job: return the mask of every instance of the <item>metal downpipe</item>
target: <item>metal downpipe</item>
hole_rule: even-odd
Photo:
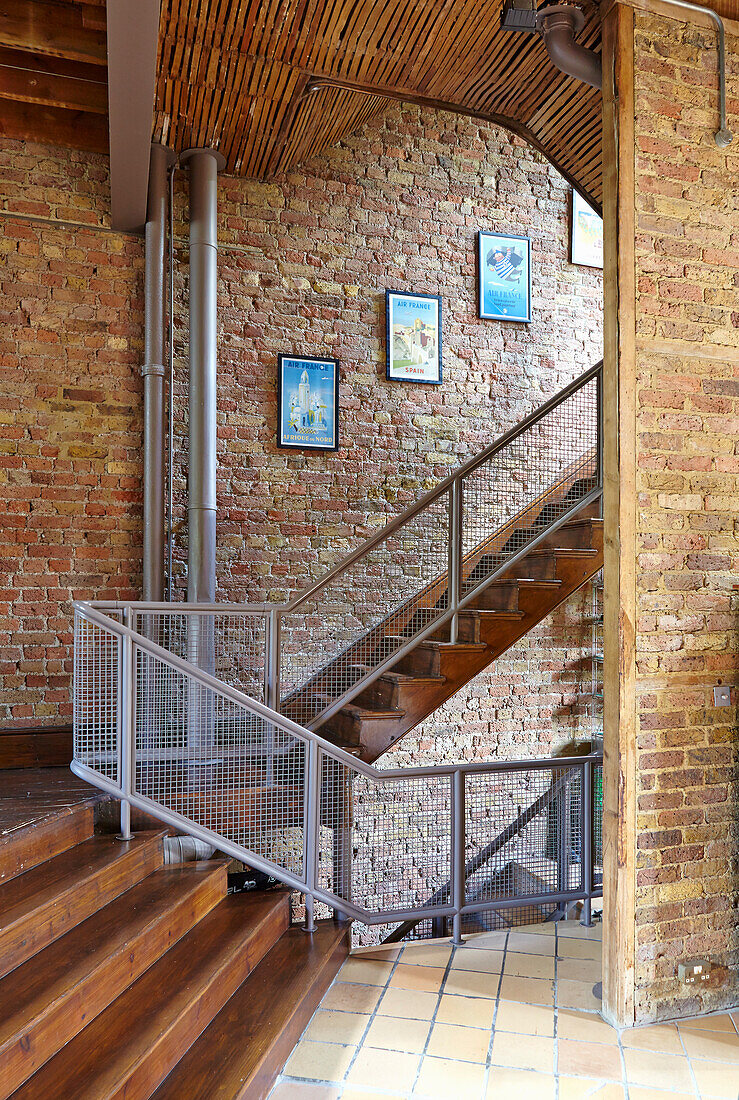
[[[145,314],[143,379],[144,385],[143,564],[142,596],[145,601],[162,601],[164,593],[165,489],[165,307],[166,233],[168,200],[167,173],[175,155],[165,146],[153,144],[151,148],[145,235]]]
[[[600,55],[576,42],[576,36],[582,29],[585,23],[584,15],[578,7],[569,3],[561,3],[540,9],[537,18],[537,28],[542,36],[549,57],[559,70],[572,77],[599,89],[602,88],[602,67]]]

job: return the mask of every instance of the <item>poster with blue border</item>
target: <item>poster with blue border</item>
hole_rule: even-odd
[[[438,385],[442,384],[442,309],[440,296],[386,290],[386,378],[393,381],[409,381]]]
[[[278,448],[312,450],[338,450],[338,434],[339,402],[338,386],[339,366],[337,360],[298,356],[280,355],[278,373]]]
[[[531,322],[531,243],[528,237],[479,231],[478,237],[479,293],[479,316],[483,319],[524,322]]]

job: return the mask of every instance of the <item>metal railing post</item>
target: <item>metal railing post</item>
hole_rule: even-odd
[[[465,903],[465,778],[463,770],[455,769],[452,781],[452,818],[451,841],[452,883],[452,903],[454,908],[452,942],[456,946],[461,946],[463,942],[461,929],[462,925],[462,909]]]
[[[317,866],[319,851],[318,837],[320,805],[321,755],[318,743],[312,738],[308,744],[306,780],[306,797],[304,851],[306,887],[305,898],[305,932],[315,932],[314,903],[314,894],[317,878]]]
[[[582,775],[582,869],[584,900],[581,922],[583,926],[589,927],[593,925],[591,901],[593,888],[593,864],[592,859],[593,819],[592,815],[593,807],[593,764],[592,760],[587,760],[584,765]]]
[[[119,711],[119,752],[120,784],[123,795],[120,806],[120,832],[116,838],[123,841],[132,840],[130,796],[133,792],[135,765],[135,655],[131,636],[127,634],[120,639]],[[131,610],[127,608],[124,612],[124,625],[130,626]]]
[[[455,479],[452,483],[449,490],[449,533],[448,556],[448,608],[455,612],[450,622],[450,641],[455,644],[458,639],[458,615],[456,611],[461,597],[462,575],[462,485],[461,479]]]

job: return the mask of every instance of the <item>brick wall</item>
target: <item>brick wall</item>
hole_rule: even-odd
[[[394,107],[383,119],[286,179],[266,184],[224,177],[220,186],[219,447],[219,599],[281,598],[332,563],[363,536],[601,357],[601,274],[568,264],[568,186],[538,154],[502,131],[436,112]],[[20,496],[8,584],[8,604],[19,599],[25,638],[14,628],[4,672],[4,714],[30,721],[68,714],[69,599],[79,595],[137,595],[140,565],[140,475],[141,241],[108,232],[107,166],[104,158],[5,143],[2,205],[3,281],[16,301],[1,347],[8,406],[18,438],[4,432],[3,477]],[[432,741],[431,757],[448,756],[452,734],[464,726],[465,752],[489,754],[494,736],[505,754],[526,754],[537,740],[561,740],[579,726],[582,707],[574,695],[589,642],[577,626],[581,596],[575,598],[423,726],[417,747]],[[275,447],[276,357],[280,351],[334,355],[342,362],[342,448],[338,455],[281,453]],[[442,293],[444,313],[444,386],[438,388],[385,381],[384,288]],[[532,235],[534,322],[529,326],[479,321],[476,300],[476,232],[479,227]],[[186,186],[178,182],[177,275],[177,585],[183,589],[186,537],[184,462],[186,458]],[[46,469],[33,469],[31,450],[44,446]],[[59,679],[47,690],[43,679],[53,671]],[[38,536],[43,522],[54,535]]]
[[[710,29],[637,14],[635,33],[636,150],[637,550],[637,880],[635,1005],[637,1022],[675,1016],[739,1003],[734,971],[739,961],[739,928],[737,924],[737,687],[739,676],[737,510],[739,506],[739,219],[737,141],[726,150],[716,149],[717,108],[715,35]],[[713,981],[698,989],[678,985],[676,971],[679,958],[708,955],[720,968]],[[739,25],[733,24],[727,39],[730,126],[735,130],[739,97]],[[715,709],[711,687],[719,681],[732,685],[732,708]]]
[[[4,549],[0,565],[0,719],[19,725],[70,720],[70,691],[71,599],[98,596],[133,598],[138,594],[140,567],[141,388],[139,378],[143,313],[141,296],[143,251],[140,240],[111,233],[107,227],[108,170],[106,157],[4,141],[0,145],[0,485],[0,541]]]

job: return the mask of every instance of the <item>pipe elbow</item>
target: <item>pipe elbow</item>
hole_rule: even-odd
[[[575,37],[584,24],[583,16],[579,9],[567,4],[561,4],[553,7],[542,9],[539,13],[537,23],[549,56],[558,69],[568,75],[598,89],[602,89],[602,68],[600,55],[576,42]]]

